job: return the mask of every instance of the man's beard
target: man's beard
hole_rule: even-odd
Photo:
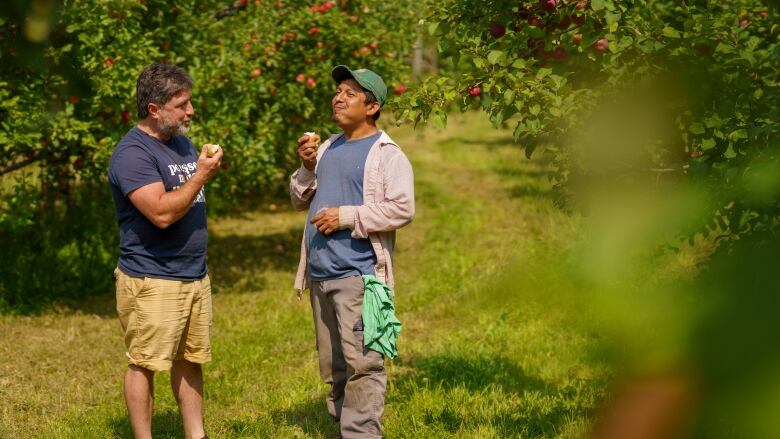
[[[186,135],[189,130],[189,126],[182,122],[174,122],[170,123],[162,119],[158,124],[158,129],[161,135],[165,137],[171,137],[175,135]]]

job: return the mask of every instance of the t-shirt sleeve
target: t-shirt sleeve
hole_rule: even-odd
[[[113,159],[109,175],[111,182],[118,187],[125,196],[134,190],[146,185],[158,182],[164,182],[153,157],[141,147],[130,146],[119,151]]]

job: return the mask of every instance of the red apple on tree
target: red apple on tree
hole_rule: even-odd
[[[745,17],[744,17],[739,20],[739,25],[741,28],[745,28],[749,26],[750,25],[750,21],[749,18]]]
[[[597,41],[594,46],[595,50],[602,53],[608,50],[609,44],[608,40],[603,38]]]
[[[316,81],[314,78],[310,77],[306,79],[306,86],[309,88],[314,88],[316,85]]]
[[[298,73],[295,78],[296,81],[299,82],[303,83],[306,79],[305,75],[302,73]]]
[[[539,39],[532,37],[531,37],[527,40],[527,44],[529,48],[536,51],[541,52],[543,51],[545,46],[545,42],[543,39]]]
[[[478,86],[474,86],[469,89],[469,94],[473,97],[479,96],[481,93],[481,88]]]
[[[310,36],[311,35],[315,35],[319,33],[319,29],[316,27],[311,27],[308,32]]]
[[[538,27],[536,28],[541,28],[542,26],[542,22],[540,18],[536,16],[531,16],[527,19],[527,23],[531,26]]]
[[[399,95],[404,93],[406,90],[406,88],[404,84],[402,83],[400,83],[394,87],[394,92]]]
[[[113,60],[109,59],[107,59],[104,61],[104,65],[107,67],[112,67],[113,65]]]
[[[491,35],[495,38],[500,38],[504,36],[506,31],[506,29],[504,25],[496,23],[495,23],[491,25],[489,30]]]
[[[547,12],[554,10],[557,6],[557,0],[539,0],[539,8]]]
[[[328,1],[319,6],[318,10],[320,13],[324,13],[333,8],[334,4],[332,2]]]
[[[567,15],[561,19],[561,20],[558,25],[557,24],[558,29],[564,30],[568,29],[571,23],[571,17]]]
[[[252,78],[256,78],[260,76],[262,72],[261,69],[256,67],[252,70],[250,75]]]

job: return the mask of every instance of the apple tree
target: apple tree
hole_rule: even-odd
[[[444,74],[427,79],[404,96],[399,113],[399,120],[446,122],[446,110],[455,105],[462,110],[480,108],[496,126],[511,125],[516,140],[529,156],[542,144],[556,163],[553,179],[563,204],[572,204],[571,191],[583,176],[617,172],[614,166],[589,166],[599,147],[587,142],[585,133],[606,100],[624,100],[622,107],[639,118],[639,111],[649,102],[673,129],[671,133],[603,133],[597,144],[616,136],[625,142],[622,153],[617,144],[611,155],[620,156],[632,145],[651,142],[653,149],[632,169],[619,171],[657,180],[659,172],[711,186],[719,198],[713,205],[714,226],[739,234],[760,224],[775,227],[780,212],[771,195],[760,204],[737,192],[747,190],[739,182],[761,180],[772,194],[780,193],[779,186],[755,175],[756,163],[778,163],[780,80],[780,21],[776,4],[759,0],[737,0],[728,2],[623,0],[547,0],[503,1],[447,0],[434,3],[424,25],[438,40]],[[627,128],[613,121],[616,130]]]
[[[0,8],[0,184],[0,237],[4,250],[0,260],[0,306],[23,307],[48,297],[77,296],[106,288],[117,250],[113,208],[106,182],[107,163],[115,144],[136,123],[135,80],[144,67],[154,62],[175,63],[185,68],[194,79],[193,101],[196,115],[191,134],[194,144],[220,143],[226,151],[222,172],[209,186],[209,202],[214,210],[233,208],[248,199],[281,190],[295,162],[295,139],[305,131],[333,132],[329,104],[334,88],[329,71],[337,64],[368,67],[382,74],[400,93],[409,70],[405,61],[412,48],[418,18],[410,0],[391,3],[359,0],[314,1],[228,0],[104,0],[58,2],[46,7],[35,1],[6,2]]]

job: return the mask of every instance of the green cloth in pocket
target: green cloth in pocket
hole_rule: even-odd
[[[398,355],[396,343],[401,330],[401,323],[395,314],[393,293],[389,286],[382,282],[372,275],[362,275],[365,285],[362,315],[364,330],[364,344],[367,348],[378,352],[391,359]]]

